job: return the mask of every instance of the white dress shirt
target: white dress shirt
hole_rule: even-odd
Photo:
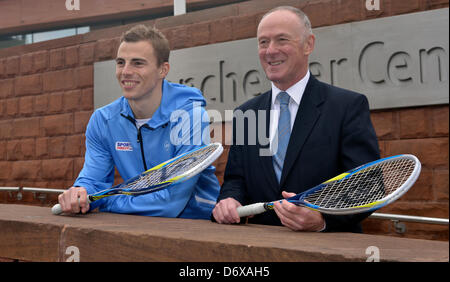
[[[290,97],[289,108],[291,121],[290,123],[291,129],[291,133],[294,124],[299,106],[305,89],[310,76],[309,69],[307,74],[299,81],[285,91]],[[282,90],[278,89],[272,82],[272,99],[271,103],[270,124],[270,147],[272,152],[272,145],[274,137],[276,136],[280,111],[280,103],[276,97]]]

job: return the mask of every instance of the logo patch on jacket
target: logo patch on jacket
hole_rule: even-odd
[[[131,146],[131,142],[117,142],[116,141],[115,146],[116,151],[133,151],[133,147]]]

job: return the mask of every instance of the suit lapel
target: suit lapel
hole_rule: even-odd
[[[317,92],[317,87],[318,81],[312,76],[311,76],[306,87],[298,109],[286,154],[283,170],[280,182],[280,186],[283,187],[288,174],[291,170],[304,144],[311,132],[321,114],[320,110],[320,106],[324,100],[324,98],[318,90]]]

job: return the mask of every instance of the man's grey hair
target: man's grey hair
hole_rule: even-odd
[[[266,14],[265,13],[261,19],[262,20],[263,19],[270,14],[276,11],[284,10],[293,12],[303,23],[305,28],[305,31],[304,36],[313,35],[311,23],[308,17],[304,12],[297,8],[290,6],[280,6],[269,10]]]

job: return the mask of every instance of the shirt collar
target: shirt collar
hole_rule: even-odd
[[[285,92],[287,92],[293,101],[298,105],[299,105],[304,92],[308,81],[310,77],[310,73],[309,70],[308,70],[305,76],[299,81],[286,90]],[[274,104],[277,96],[282,90],[281,90],[275,86],[273,82],[271,83],[272,87],[272,105]]]

